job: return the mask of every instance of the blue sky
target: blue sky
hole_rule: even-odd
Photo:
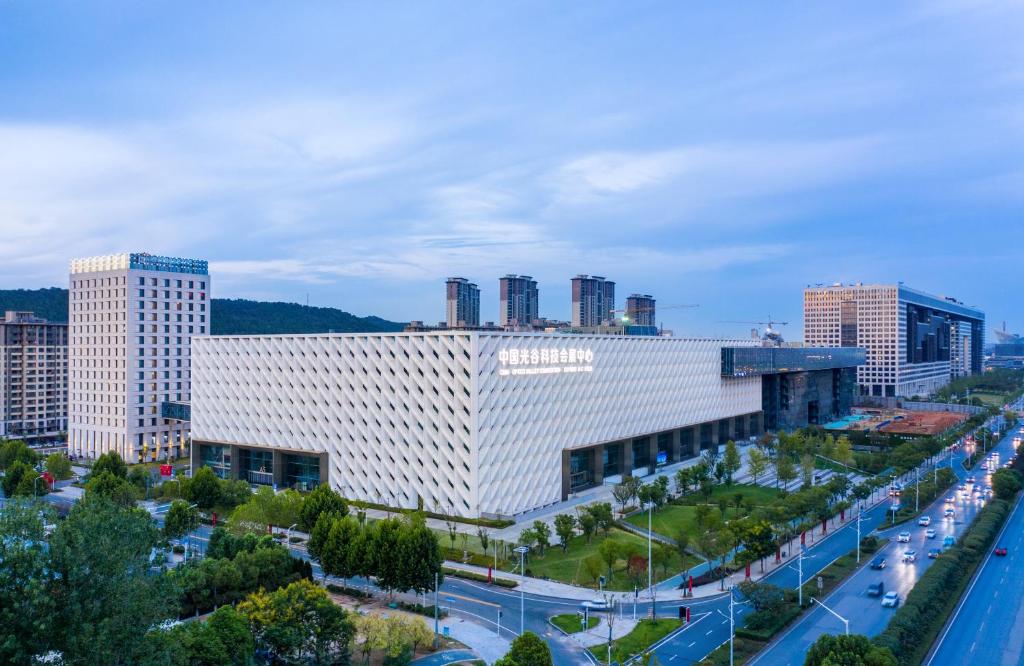
[[[481,284],[483,318],[497,317],[497,277],[509,272],[531,274],[540,281],[542,316],[568,318],[570,277],[582,272],[616,279],[620,301],[632,291],[655,294],[660,304],[700,303],[699,309],[661,311],[665,326],[683,334],[746,334],[748,327],[723,320],[785,319],[789,338],[801,337],[801,289],[809,283],[897,281],[981,306],[992,324],[1024,329],[1021,256],[1024,238],[1024,6],[1020,2],[824,3],[536,2],[490,3],[0,2],[0,287],[64,286],[69,258],[131,250],[209,258],[216,296],[298,301],[402,320],[443,318],[443,278],[461,274]]]

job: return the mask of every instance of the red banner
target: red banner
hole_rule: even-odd
[[[160,475],[166,477],[171,477],[173,469],[171,465],[160,465]]]

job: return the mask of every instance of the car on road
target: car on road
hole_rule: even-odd
[[[943,547],[948,548],[952,547],[955,543],[955,538],[951,535],[947,535],[943,541]]]
[[[931,522],[931,518],[928,516],[923,516],[919,518],[918,523],[921,526],[929,526]]]
[[[911,538],[910,532],[905,531],[899,533],[897,537],[897,541],[903,543],[909,543]]]
[[[994,554],[998,556],[1006,556],[1008,552],[1007,546],[1002,545],[995,547]]]
[[[593,611],[600,611],[607,610],[609,607],[608,601],[602,598],[595,598],[595,599],[584,601],[580,604],[581,608]]]
[[[875,596],[879,597],[883,595],[884,591],[884,584],[881,580],[868,586],[867,591],[868,596]]]
[[[968,476],[966,480],[967,485],[968,484],[972,484],[975,483],[975,479],[974,476]]]
[[[931,539],[936,537],[936,530],[933,528],[929,528],[925,530],[925,534],[926,538]]]
[[[928,550],[927,555],[929,559],[934,559],[938,558],[941,553],[940,549],[934,548]]]
[[[948,496],[945,501],[948,504],[954,504],[955,502],[955,497],[953,496]]]
[[[886,557],[878,556],[873,559],[870,564],[870,568],[876,570],[880,570],[885,568],[886,564]]]
[[[943,515],[947,518],[954,518],[955,516],[955,510],[951,507],[947,508],[946,508]]]
[[[958,486],[957,490],[961,493],[966,493],[967,490],[965,485],[962,484]]]
[[[916,550],[909,549],[904,552],[902,559],[903,563],[909,563],[916,562],[917,555]]]
[[[881,603],[883,607],[896,608],[899,604],[899,595],[895,592],[891,591],[886,593],[882,599]]]

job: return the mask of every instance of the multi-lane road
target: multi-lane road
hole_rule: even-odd
[[[1024,532],[1024,512],[1019,502],[1004,527],[996,543],[1007,548],[1007,556],[996,556],[990,551],[977,576],[970,586],[925,664],[931,666],[959,663],[1015,666],[1024,662],[1024,594]]]
[[[886,591],[896,591],[902,601],[932,562],[927,556],[928,550],[935,548],[941,549],[944,536],[951,535],[959,539],[984,504],[984,500],[977,499],[973,492],[973,484],[966,484],[966,493],[952,491],[946,494],[954,496],[954,504],[949,505],[943,496],[921,513],[931,518],[931,527],[937,531],[933,539],[925,536],[926,527],[917,525],[917,521],[887,529],[882,524],[878,534],[892,539],[875,555],[886,558],[885,569],[878,570],[865,566],[855,572],[842,584],[822,601],[831,610],[848,621],[849,632],[874,636],[884,631],[895,610],[881,607],[881,599],[867,595],[869,585],[882,581]],[[824,608],[816,607],[804,614],[799,621],[749,663],[754,664],[802,665],[807,649],[824,633],[839,634],[845,630],[844,622]],[[961,479],[974,475],[979,483],[988,483],[980,466],[974,471],[967,473],[959,462],[964,459],[962,452],[954,457],[954,469]],[[1014,430],[995,447],[1004,462],[1012,455]],[[910,548],[917,552],[917,561],[903,562],[903,555]],[[899,543],[896,539],[900,532],[910,532],[910,543]],[[943,516],[946,506],[953,506],[956,514],[952,520]]]

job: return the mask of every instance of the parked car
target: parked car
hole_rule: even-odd
[[[931,539],[936,537],[936,530],[933,528],[929,528],[925,530],[925,534],[926,538]]]
[[[899,533],[897,537],[897,541],[903,543],[909,543],[911,538],[910,532],[905,531]]]
[[[896,608],[899,604],[899,598],[897,592],[890,591],[885,594],[881,602],[883,607]]]
[[[885,557],[879,556],[873,559],[870,564],[870,568],[875,570],[879,570],[884,569],[886,565],[886,561]]]
[[[934,548],[928,550],[927,555],[929,559],[934,559],[938,558],[941,553],[940,549]]]
[[[867,591],[868,596],[882,596],[884,593],[884,584],[881,580],[868,586]]]
[[[911,563],[916,561],[917,554],[916,551],[917,550],[909,549],[904,552],[902,559],[903,563]]]
[[[994,554],[998,556],[1006,556],[1008,552],[1007,546],[1002,545],[995,547]]]
[[[931,522],[931,520],[929,516],[923,516],[919,518],[918,523],[921,526],[929,526]]]

